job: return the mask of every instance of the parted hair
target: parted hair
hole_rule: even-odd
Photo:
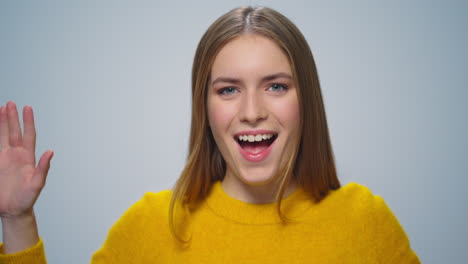
[[[288,157],[284,157],[276,176],[280,181],[280,186],[276,195],[277,209],[280,218],[284,221],[289,221],[281,211],[281,201],[287,186],[293,177],[300,188],[310,195],[311,201],[318,202],[324,198],[330,190],[338,189],[340,185],[337,175],[322,95],[315,62],[310,47],[299,29],[286,17],[273,9],[265,7],[241,7],[232,10],[218,18],[203,35],[197,47],[193,63],[192,74],[192,102],[191,125],[188,154],[186,164],[172,191],[172,196],[169,208],[169,221],[170,231],[177,240],[181,242],[189,241],[178,235],[176,221],[176,209],[179,204],[183,212],[190,214],[191,210],[195,210],[197,204],[206,198],[213,183],[224,179],[226,171],[226,164],[216,144],[209,125],[207,114],[207,91],[212,66],[218,52],[230,41],[244,34],[257,34],[273,40],[282,50],[288,58],[293,74],[293,79],[296,85],[300,112],[300,121],[292,152]]]

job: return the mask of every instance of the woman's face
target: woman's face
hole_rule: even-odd
[[[296,89],[292,76],[292,71],[287,57],[275,42],[261,35],[246,34],[232,40],[222,48],[215,59],[211,72],[211,77],[208,84],[208,116],[211,130],[217,145],[227,165],[226,179],[252,185],[263,185],[270,182],[279,168],[281,158],[286,155],[290,155],[293,142],[293,134],[298,131],[300,117],[299,106]]]

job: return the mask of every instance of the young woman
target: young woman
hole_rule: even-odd
[[[400,224],[381,198],[372,194],[367,188],[354,183],[341,187],[336,172],[317,72],[311,51],[303,36],[291,21],[272,9],[261,7],[236,8],[225,14],[213,23],[201,39],[195,55],[192,76],[192,118],[188,161],[173,190],[147,194],[127,211],[112,228],[103,246],[92,256],[92,263],[357,263],[419,263]],[[0,258],[0,263],[46,263],[43,243],[38,235],[33,212],[33,205],[43,187],[52,155],[51,150],[44,153],[36,168],[34,156],[35,137],[33,116],[31,107],[24,107],[24,135],[21,134],[16,107],[12,101],[0,109],[0,214],[3,223],[4,243]]]

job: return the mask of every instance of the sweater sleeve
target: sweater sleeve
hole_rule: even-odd
[[[37,244],[23,251],[18,252],[13,254],[4,254],[3,246],[0,242],[0,264],[47,264],[46,257],[43,242],[40,237]]]
[[[372,226],[373,248],[377,256],[381,257],[379,263],[390,263],[413,264],[421,263],[417,255],[411,248],[409,240],[403,228],[395,216],[385,202],[380,196],[373,196],[373,211],[371,212],[372,216],[368,219],[374,222],[368,225]]]

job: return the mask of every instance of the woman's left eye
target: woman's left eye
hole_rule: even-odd
[[[288,86],[286,85],[276,83],[274,84],[273,84],[267,89],[272,91],[275,92],[283,92],[287,90],[288,88]]]

